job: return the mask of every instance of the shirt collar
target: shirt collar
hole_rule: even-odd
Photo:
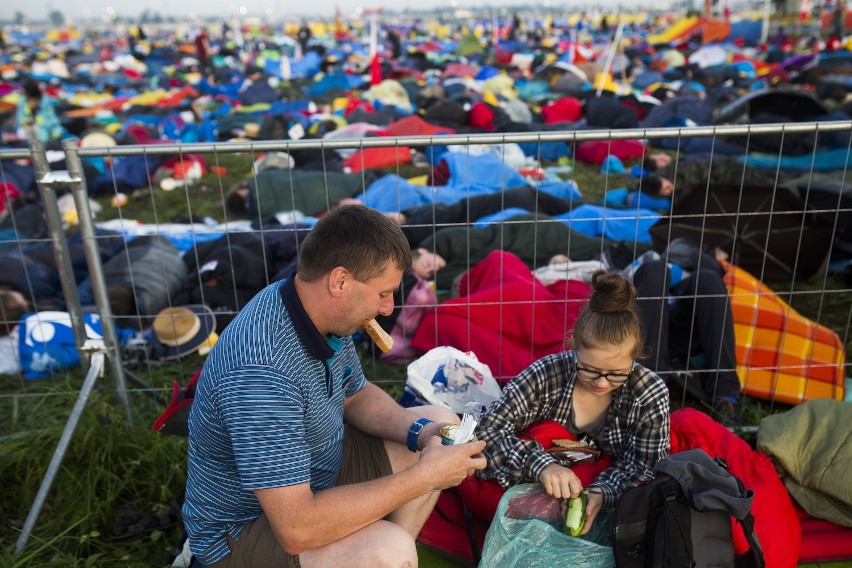
[[[294,282],[296,273],[295,270],[281,287],[281,294],[283,302],[298,335],[308,352],[317,359],[324,362],[332,358],[336,351],[316,327],[308,315],[296,291]]]

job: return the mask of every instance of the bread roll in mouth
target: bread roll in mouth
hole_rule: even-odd
[[[393,338],[383,330],[376,320],[374,319],[363,320],[362,326],[367,333],[376,344],[382,352],[387,352],[392,348],[394,344]]]

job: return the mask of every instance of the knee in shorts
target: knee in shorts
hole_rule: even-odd
[[[418,565],[418,559],[415,541],[409,532],[403,528],[392,523],[387,523],[382,535],[382,545],[378,549],[373,565],[377,568],[387,568],[414,567]]]

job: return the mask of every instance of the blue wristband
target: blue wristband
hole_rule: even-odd
[[[407,440],[407,447],[412,452],[418,452],[418,441],[419,435],[424,426],[434,421],[427,418],[420,418],[411,425],[408,431]]]

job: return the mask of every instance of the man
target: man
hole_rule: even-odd
[[[411,249],[398,227],[383,215],[362,205],[337,207],[316,224],[301,246],[297,271],[289,278],[263,289],[222,333],[203,368],[189,420],[190,439],[187,490],[183,513],[192,552],[204,563],[215,567],[248,566],[417,566],[415,539],[442,489],[454,486],[471,473],[484,467],[483,442],[444,447],[437,436],[443,424],[459,422],[452,412],[430,406],[404,410],[379,388],[366,382],[350,336],[359,329],[363,320],[392,313],[394,292],[411,263]]]

